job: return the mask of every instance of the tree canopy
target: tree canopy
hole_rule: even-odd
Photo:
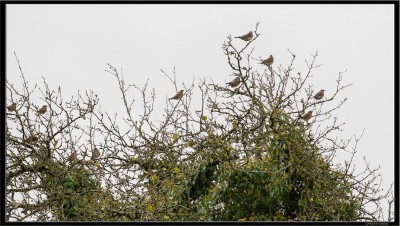
[[[106,71],[115,78],[123,100],[121,108],[125,110],[113,116],[98,108],[100,100],[91,90],[66,100],[62,98],[61,87],[53,91],[43,79],[44,88],[39,88],[41,95],[41,105],[31,96],[37,91],[37,84],[32,88],[23,73],[19,62],[23,86],[21,90],[7,82],[8,102],[16,104],[15,109],[9,108],[6,115],[6,184],[7,220],[64,221],[364,221],[393,220],[392,209],[385,217],[380,207],[381,200],[388,200],[392,206],[391,188],[384,192],[379,184],[380,176],[377,169],[371,169],[367,163],[362,174],[355,174],[352,160],[361,136],[342,140],[336,137],[342,126],[333,113],[347,101],[337,96],[351,84],[342,85],[344,71],[338,73],[336,90],[329,90],[320,98],[314,95],[323,87],[315,87],[307,82],[322,65],[317,63],[318,53],[305,60],[308,70],[300,71],[295,68],[296,55],[288,50],[292,61],[286,66],[282,66],[277,58],[267,62],[252,56],[259,33],[257,25],[250,39],[244,39],[235,46],[231,35],[221,46],[233,75],[226,77],[230,84],[218,84],[204,79],[186,86],[177,82],[174,70],[172,75],[162,70],[162,74],[170,80],[176,91],[184,90],[166,101],[160,121],[154,115],[155,91],[132,84],[126,84],[122,73],[110,64]],[[342,165],[334,165],[333,160],[339,151],[349,151],[352,157]],[[261,71],[254,66],[260,62],[264,64]],[[367,207],[372,204],[376,206],[376,212]],[[39,111],[43,104],[47,106],[47,110]],[[92,154],[95,148],[99,150],[100,154]],[[134,103],[140,103],[141,108],[134,107]],[[356,145],[350,147],[350,141],[354,141]],[[200,95],[193,95],[195,90]]]

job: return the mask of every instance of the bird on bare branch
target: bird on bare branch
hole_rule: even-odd
[[[312,116],[312,112],[314,111],[309,111],[300,118],[306,121],[308,121]]]
[[[67,161],[72,162],[76,161],[77,159],[77,153],[76,149],[73,149],[73,150],[70,156],[68,157]]]
[[[182,98],[183,96],[183,94],[184,90],[180,90],[176,95],[168,99],[173,99],[178,100]]]
[[[28,143],[32,143],[38,141],[38,137],[33,134],[31,134],[27,139],[26,137],[25,142]]]
[[[235,79],[230,82],[227,83],[229,86],[233,88],[238,86],[239,85],[241,81],[240,82],[240,78],[238,75]]]
[[[314,95],[314,98],[317,100],[321,100],[324,96],[324,91],[326,90],[322,89]]]
[[[235,37],[233,38],[238,38],[243,40],[246,41],[250,41],[253,37],[253,33],[251,30],[250,32],[244,35]]]
[[[10,111],[16,111],[16,103],[13,103],[7,107],[7,110]]]
[[[93,150],[91,158],[91,160],[95,160],[96,159],[100,156],[100,154],[99,150],[95,147]]]
[[[269,67],[273,64],[274,60],[273,56],[271,55],[270,54],[269,58],[266,59],[259,63],[262,64],[263,64]]]
[[[48,106],[44,105],[37,111],[39,114],[43,114],[47,112],[47,107]]]

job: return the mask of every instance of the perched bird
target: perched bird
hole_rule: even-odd
[[[39,114],[43,114],[47,112],[47,107],[48,106],[44,105],[37,111]]]
[[[229,86],[234,88],[235,87],[239,85],[241,81],[240,82],[240,78],[238,75],[235,79],[230,82],[227,83]]]
[[[241,36],[235,37],[233,38],[239,38],[245,41],[250,41],[253,37],[253,33],[251,30],[250,32],[246,34]]]
[[[312,111],[309,111],[300,118],[306,121],[308,121],[312,116]]]
[[[25,138],[25,142],[30,143],[38,141],[38,137],[32,134],[26,139]]]
[[[274,60],[273,56],[271,55],[270,54],[269,58],[266,59],[259,63],[262,64],[263,64],[269,67],[273,64]]]
[[[97,159],[100,155],[100,154],[99,150],[95,147],[93,150],[91,160],[93,160]]]
[[[72,162],[77,160],[77,152],[74,148],[71,154],[68,158],[67,161]]]
[[[15,111],[16,109],[16,103],[12,103],[12,104],[7,107],[6,107],[8,111]]]
[[[317,100],[319,100],[323,98],[324,96],[324,91],[326,90],[322,89],[314,95],[314,98]]]
[[[168,99],[173,99],[178,100],[182,98],[183,96],[183,94],[184,90],[180,90],[176,95],[171,98]]]

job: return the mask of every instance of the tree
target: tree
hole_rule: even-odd
[[[256,220],[261,221],[375,221],[383,219],[382,210],[370,211],[367,205],[372,203],[379,207],[382,200],[392,202],[391,189],[382,194],[381,186],[373,184],[380,179],[377,169],[366,167],[362,175],[355,175],[352,161],[360,137],[339,141],[331,136],[343,126],[334,117],[334,112],[346,102],[346,98],[337,102],[337,95],[350,85],[342,85],[342,72],[338,74],[336,90],[318,101],[312,97],[317,90],[306,82],[321,65],[316,63],[318,52],[310,60],[306,60],[307,72],[296,71],[294,64],[297,56],[289,51],[292,59],[288,67],[278,66],[277,61],[260,72],[252,66],[259,61],[252,56],[254,48],[250,49],[260,35],[256,25],[253,39],[246,41],[243,48],[235,47],[229,35],[222,48],[234,76],[240,78],[240,84],[231,88],[201,79],[197,86],[201,102],[200,106],[192,106],[192,95],[195,90],[194,81],[188,88],[184,83],[184,96],[167,101],[161,121],[154,114],[155,89],[149,92],[147,82],[142,89],[134,84],[126,84],[122,73],[110,65],[107,72],[116,78],[122,97],[125,112],[122,118],[105,113],[98,109],[99,98],[92,92],[80,93],[67,102],[62,99],[60,86],[56,92],[51,90],[44,79],[44,90],[40,89],[43,101],[48,107],[48,112],[39,115],[31,97],[36,90],[36,86],[31,90],[20,67],[23,90],[18,89],[8,82],[9,101],[16,104],[16,110],[7,112],[6,139],[7,160],[6,177],[7,219],[23,221],[32,218],[36,220],[78,221],[238,221]],[[352,158],[341,167],[334,166],[332,162],[338,150],[346,150],[352,153]],[[174,77],[162,71],[178,91],[180,86]],[[302,116],[311,109],[313,113],[309,120]],[[91,157],[95,147],[100,151],[100,156]],[[334,107],[328,107],[326,103],[337,103]],[[387,220],[393,219],[390,209]],[[353,139],[355,146],[348,146]]]

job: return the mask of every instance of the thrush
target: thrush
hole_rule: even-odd
[[[38,137],[32,134],[33,135],[30,135],[26,140],[25,138],[25,142],[30,143],[38,141]]]
[[[76,161],[77,157],[77,152],[74,148],[71,154],[68,158],[67,161],[71,162]]]
[[[314,98],[317,100],[319,100],[323,98],[324,96],[324,91],[326,90],[322,89],[314,95]]]
[[[273,56],[271,55],[270,54],[269,58],[266,59],[259,63],[262,64],[263,64],[269,67],[273,64],[274,60]]]
[[[312,116],[312,111],[309,111],[300,118],[306,121],[308,121]]]
[[[246,34],[241,36],[235,37],[233,38],[239,38],[245,41],[250,41],[253,37],[253,33],[251,30],[250,32]]]
[[[184,90],[180,90],[176,95],[171,98],[168,99],[173,99],[178,100],[182,98],[183,96],[183,94]]]
[[[92,154],[91,160],[93,160],[97,159],[100,155],[100,153],[98,149],[96,148],[94,148]]]
[[[230,82],[227,83],[229,86],[233,88],[239,85],[240,83],[240,78],[238,75],[235,79]]]
[[[47,107],[48,106],[44,105],[37,111],[39,114],[43,114],[47,112]]]
[[[12,104],[7,107],[6,107],[8,111],[15,111],[16,109],[16,103],[12,103]]]

